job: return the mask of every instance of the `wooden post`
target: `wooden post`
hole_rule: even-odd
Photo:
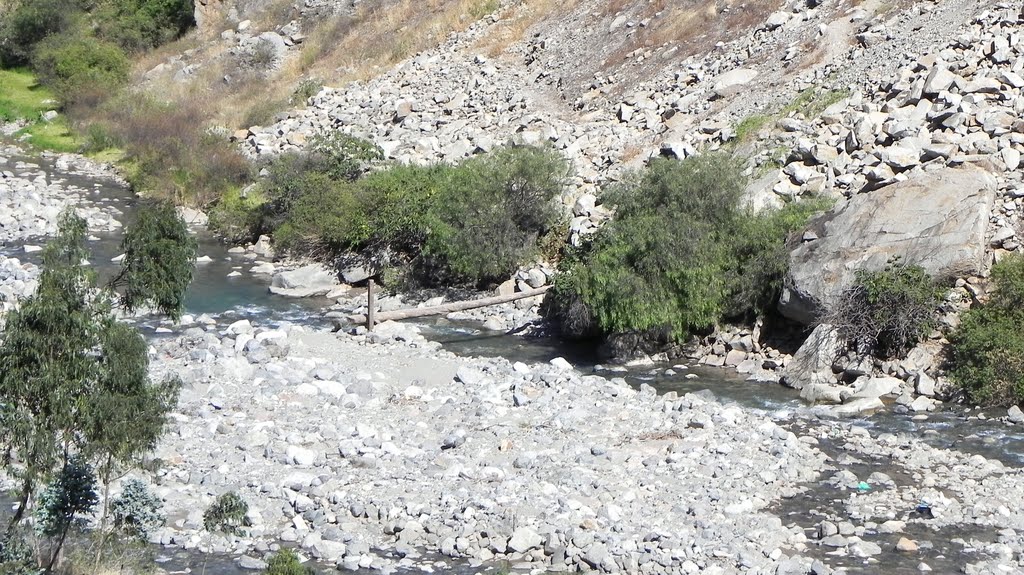
[[[373,279],[368,280],[368,297],[366,321],[368,331],[373,331],[375,323],[376,308],[375,293],[375,283]]]

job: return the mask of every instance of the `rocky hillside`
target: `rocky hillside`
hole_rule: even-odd
[[[1012,111],[1001,85],[1015,92],[1013,81],[999,75],[1016,67],[1012,33],[1018,23],[1017,10],[990,2],[855,3],[803,2],[755,6],[577,1],[554,6],[549,2],[504,2],[496,11],[443,41],[364,81],[346,82],[324,77],[327,86],[302,106],[277,115],[269,126],[242,126],[234,135],[253,156],[299,149],[318,130],[337,129],[374,140],[390,158],[410,162],[455,161],[509,140],[530,143],[550,142],[574,161],[577,176],[568,205],[658,153],[680,157],[730,144],[749,157],[750,174],[759,176],[751,191],[756,204],[777,204],[807,193],[851,192],[904,179],[900,174],[939,155],[956,163],[980,150],[972,135],[958,153],[945,138],[934,142],[916,131],[921,122],[934,127],[940,109],[956,117],[939,119],[943,130],[972,129],[960,108],[976,111],[990,102]],[[217,41],[159,64],[145,75],[157,85],[161,77],[197,82],[223,56],[272,47],[272,77],[288,78],[289,62],[308,57],[308,33],[313,33],[312,14],[332,14],[340,22],[373,14],[373,23],[408,9],[401,2],[309,4],[296,11],[253,3],[213,3],[199,6],[207,33],[218,32]],[[603,214],[588,199],[576,205],[574,232],[587,232]],[[886,145],[913,137],[917,146],[894,147],[880,163],[871,161],[876,143]],[[947,73],[920,86],[937,67],[963,79],[950,91],[954,78]],[[290,20],[267,20],[272,9]],[[340,67],[334,71],[339,80],[352,76]],[[976,76],[986,85],[967,84]]]
[[[281,93],[281,85],[319,73],[326,87],[260,125],[224,126],[250,157],[263,157],[298,150],[319,131],[337,130],[373,140],[390,159],[412,163],[453,162],[510,142],[550,144],[573,162],[575,177],[562,202],[572,213],[572,242],[596,229],[609,213],[598,202],[600,188],[656,154],[682,158],[707,150],[726,149],[745,160],[753,206],[776,206],[813,196],[839,199],[836,209],[792,247],[792,270],[779,310],[797,323],[808,324],[858,269],[879,269],[895,255],[922,266],[931,274],[957,277],[945,324],[955,326],[957,312],[984,295],[988,266],[1004,254],[1019,250],[1020,164],[1024,140],[1020,3],[962,0],[931,2],[794,2],[756,5],[578,0],[448,4],[433,17],[409,2],[211,2],[199,6],[201,34],[212,39],[153,65],[143,76],[155,88],[170,80],[199,90],[215,69],[262,53],[270,93]],[[707,347],[708,363],[781,368],[793,359],[779,351],[726,343]],[[788,379],[835,381],[834,366],[801,367]],[[347,61],[323,46],[330,44],[353,51]],[[922,369],[887,371],[906,379]],[[230,83],[240,72],[231,69],[221,80]],[[372,53],[352,42],[371,43]]]

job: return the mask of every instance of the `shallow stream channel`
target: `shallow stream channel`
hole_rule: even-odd
[[[864,519],[845,521],[853,499],[903,484],[917,483],[921,477],[889,457],[854,452],[825,429],[835,429],[835,422],[823,422],[812,408],[801,401],[795,391],[775,384],[747,382],[731,372],[713,368],[654,365],[625,368],[599,365],[591,352],[555,341],[486,331],[477,324],[429,318],[419,323],[423,334],[458,355],[500,357],[532,364],[563,356],[582,372],[621,378],[636,388],[646,383],[661,393],[713,393],[718,399],[758,411],[800,435],[817,437],[817,447],[831,458],[829,466],[803,494],[784,500],[768,509],[787,525],[795,525],[807,532],[808,544],[804,554],[816,558],[832,569],[843,569],[848,573],[916,573],[928,569],[938,573],[962,572],[965,565],[984,559],[984,552],[977,544],[998,541],[999,531],[961,524],[936,528],[927,523],[928,506],[908,500],[905,515],[897,519],[908,522],[897,536]],[[186,301],[188,315],[208,314],[222,323],[244,318],[264,326],[290,322],[317,328],[328,327],[321,313],[330,302],[325,299],[289,299],[268,293],[269,278],[248,272],[255,262],[244,254],[233,254],[212,235],[199,232],[199,254],[210,260],[199,264]],[[843,421],[842,425],[874,437],[885,435],[916,438],[931,446],[994,459],[1011,468],[1024,467],[1024,429],[997,420],[977,418],[979,411],[954,407],[922,417],[886,411],[868,417]],[[109,208],[119,221],[130,223],[137,200],[120,183],[101,177],[59,171],[53,158],[13,157],[3,169],[11,169],[19,161],[35,164],[53,179],[88,191],[87,201]],[[159,552],[162,568],[171,573],[242,574],[235,557],[161,548]],[[855,534],[864,541],[877,543],[883,551],[868,558],[832,548],[818,533],[822,520],[834,522],[839,536]],[[99,277],[108,277],[117,267],[112,261],[120,253],[118,233],[97,234],[89,244]],[[45,237],[0,245],[0,255],[38,263],[38,253],[25,247],[43,245]],[[177,330],[161,321],[143,321],[141,327],[150,337],[162,337]],[[438,560],[435,573],[475,573],[481,570]],[[913,553],[896,551],[894,543],[901,535],[917,541],[919,549]],[[334,566],[320,566],[325,572]]]

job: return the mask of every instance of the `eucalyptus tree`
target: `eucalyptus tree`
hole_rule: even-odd
[[[85,264],[90,253],[85,245],[86,223],[69,210],[61,215],[58,234],[43,250],[43,266],[37,291],[7,316],[0,352],[0,464],[20,481],[18,505],[9,527],[19,524],[38,488],[78,459],[94,463],[104,484],[108,485],[119,467],[129,464],[154,447],[164,429],[167,414],[177,402],[176,381],[150,382],[148,348],[141,334],[131,325],[117,321],[114,310],[119,306],[131,312],[147,306],[176,319],[183,310],[184,294],[194,271],[196,244],[171,206],[159,205],[142,209],[138,222],[127,230],[122,246],[126,253],[120,273],[107,286],[98,286],[95,272]]]

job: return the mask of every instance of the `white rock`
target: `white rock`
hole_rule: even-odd
[[[315,451],[294,445],[290,445],[286,450],[286,456],[292,464],[302,466],[312,466],[316,460],[317,454]],[[300,529],[297,525],[296,529]]]

